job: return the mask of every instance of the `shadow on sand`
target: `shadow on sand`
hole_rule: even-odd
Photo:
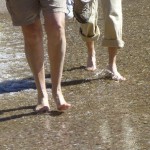
[[[8,93],[13,92],[18,92],[23,90],[36,89],[35,83],[33,77],[28,77],[30,78],[26,78],[18,80],[14,79],[15,80],[8,80],[1,82],[0,83],[0,94]],[[61,84],[63,86],[70,86],[74,85],[81,84],[92,81],[93,80],[99,80],[97,79],[80,79],[76,80],[62,81]],[[78,69],[85,69],[85,67],[83,66],[79,66],[81,67],[77,67],[66,70],[64,71],[70,71]],[[47,88],[52,88],[52,87],[51,83],[46,83]],[[51,78],[51,76],[52,75],[49,74],[45,75],[45,78]]]
[[[33,79],[29,78],[25,78],[27,79],[15,80],[8,80],[0,83],[0,94],[8,93],[13,92],[18,92],[23,90],[36,89],[36,87]],[[75,80],[65,81],[61,83],[63,87],[64,86],[68,86],[80,84],[92,81],[93,80],[97,80],[95,79],[78,79],[80,80]],[[46,83],[47,88],[51,88],[52,87],[51,83]]]
[[[36,88],[33,76],[28,78],[26,78],[18,80],[14,79],[15,80],[7,80],[3,82],[0,82],[0,94],[15,92],[24,91],[22,90],[36,89]],[[106,78],[94,78],[92,79],[82,79],[74,80],[64,81],[61,83],[63,87],[64,86],[71,86],[85,83],[90,82],[95,80],[104,79]],[[23,113],[10,116],[6,117],[0,118],[0,122],[10,121],[11,120],[20,118],[30,116],[37,115],[39,114],[34,111],[27,113]],[[33,111],[35,107],[35,105],[31,105],[33,106],[24,106],[16,108],[0,110],[0,115],[3,115],[5,113],[13,112],[17,111],[28,110],[32,109]],[[50,110],[52,111],[42,114],[45,115],[49,115],[53,117],[55,117],[60,116],[63,112],[58,111],[54,110]],[[72,71],[78,69],[85,69],[84,65],[79,67],[75,67],[70,69],[64,70],[67,71]],[[52,86],[51,83],[46,83],[47,88],[50,88],[51,90]],[[49,74],[45,75],[45,78],[51,78],[51,76],[52,75]]]
[[[0,118],[0,122],[11,121],[9,120],[18,119],[24,117],[36,115],[42,115],[39,113],[34,112],[36,111],[31,111],[33,112],[19,114],[6,117]],[[33,106],[25,106],[16,108],[8,109],[0,110],[0,115],[4,115],[2,114],[7,113],[18,111],[21,110],[19,111],[24,110],[31,110],[29,109],[34,110],[35,106],[36,105],[31,105]],[[41,114],[44,115],[49,115],[53,117],[56,117],[61,115],[62,113],[63,115],[63,112],[52,110],[51,111],[44,113]]]

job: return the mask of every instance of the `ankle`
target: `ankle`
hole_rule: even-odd
[[[42,104],[43,102],[48,101],[48,94],[46,93],[41,93],[43,94],[38,94],[38,104]]]

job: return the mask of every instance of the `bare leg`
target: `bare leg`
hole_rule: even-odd
[[[109,57],[109,61],[108,68],[107,68],[112,74],[112,79],[117,80],[127,80],[122,76],[121,76],[117,69],[116,60],[117,52],[117,48],[113,47],[109,47],[108,49]]]
[[[48,38],[48,52],[50,60],[51,71],[52,89],[52,94],[57,106],[57,109],[60,110],[64,110],[68,109],[71,105],[65,101],[65,100],[62,93],[61,86],[61,81],[63,69],[65,53],[66,49],[66,45],[65,30],[65,14],[60,12],[58,13],[46,13],[44,14],[45,20],[45,27]]]
[[[49,109],[48,97],[46,89],[45,80],[44,63],[44,54],[42,36],[42,29],[40,20],[36,20],[35,23],[34,23],[30,25],[22,26],[23,35],[24,35],[25,48],[25,52],[28,63],[33,73],[37,89],[38,93],[38,104],[35,110],[38,112],[48,111]]]
[[[86,69],[90,71],[92,71],[96,70],[96,54],[94,45],[94,41],[90,41],[86,42],[86,43],[88,51],[87,65],[87,68]]]

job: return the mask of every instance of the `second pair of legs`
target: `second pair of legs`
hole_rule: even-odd
[[[52,85],[52,95],[55,102],[58,110],[62,111],[66,110],[71,107],[71,104],[70,104],[66,102],[62,93],[61,86],[61,79],[63,70],[64,60],[66,49],[65,25],[65,17],[64,13],[58,12],[60,13],[47,13],[43,14],[45,22],[44,23],[45,29],[47,36],[47,42],[48,52],[50,64],[51,77]],[[35,109],[36,112],[40,112],[49,111],[50,109],[47,90],[46,89],[45,79],[44,58],[43,36],[42,24],[40,18],[37,18],[34,23],[28,25],[24,25],[22,26],[22,30],[24,38],[25,48],[25,52],[27,60],[33,74],[38,94],[38,103]]]
[[[116,61],[117,54],[118,48],[114,47],[108,47],[108,54],[109,56],[108,61],[108,65],[106,69],[110,72],[110,76],[113,80],[122,81],[126,80],[126,78],[121,75],[118,71]],[[88,53],[87,64],[86,70],[87,69],[89,71],[95,71],[97,69],[96,62],[96,54],[94,45],[94,41],[89,41],[87,42],[86,43]]]

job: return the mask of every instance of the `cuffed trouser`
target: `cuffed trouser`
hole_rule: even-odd
[[[102,46],[109,47],[115,47],[120,48],[124,47],[124,42],[122,39],[122,0],[100,0],[102,1],[102,5],[104,16],[104,37],[102,42]],[[100,35],[99,29],[97,25],[98,15],[98,0],[92,0],[92,14],[87,24],[81,24],[80,31],[81,36],[84,41],[94,41],[98,39]]]
[[[94,41],[98,39],[100,35],[99,27],[97,26],[98,16],[98,0],[92,0],[92,4],[91,7],[92,7],[91,11],[91,15],[88,21],[88,23],[82,24],[80,26],[80,32],[81,36],[84,41],[92,41],[90,40]]]

